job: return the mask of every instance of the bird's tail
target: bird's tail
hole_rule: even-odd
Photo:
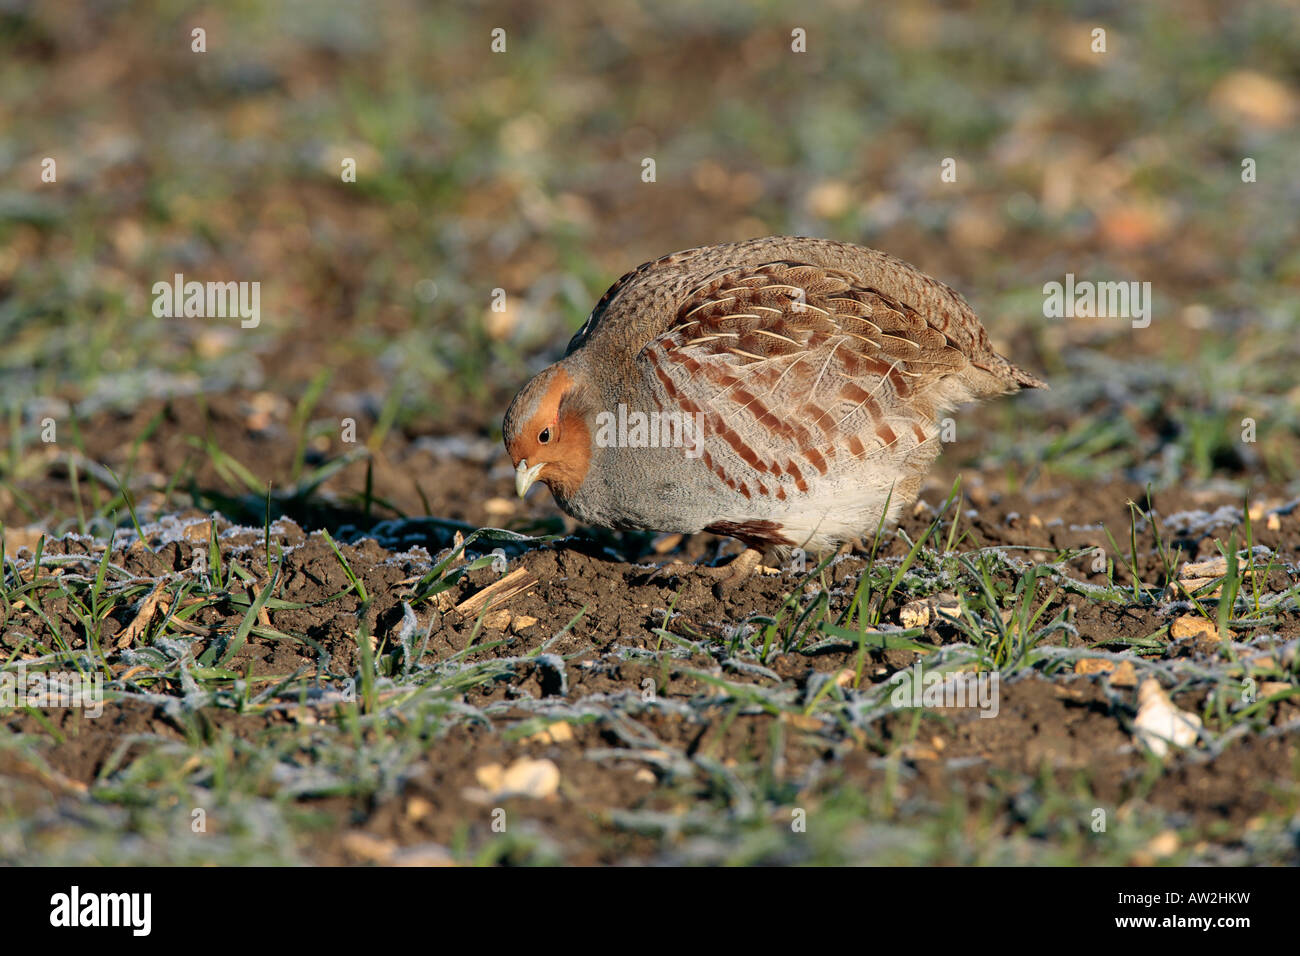
[[[1049,389],[1049,385],[1044,381],[1023,370],[995,352],[991,352],[987,360],[972,363],[1009,384],[1014,383],[1017,387],[1030,388]]]

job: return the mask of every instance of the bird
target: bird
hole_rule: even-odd
[[[727,576],[743,579],[765,553],[828,552],[896,522],[901,510],[913,502],[940,448],[941,417],[960,405],[1047,384],[995,352],[976,313],[958,292],[893,255],[847,242],[808,237],[774,236],[691,248],[655,259],[625,274],[606,291],[557,362],[541,370],[519,390],[504,416],[503,435],[520,498],[541,481],[564,512],[588,525],[614,529],[728,535],[747,546]]]

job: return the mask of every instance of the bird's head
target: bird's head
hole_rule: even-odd
[[[587,389],[580,387],[562,365],[556,364],[544,370],[527,383],[515,397],[506,413],[502,430],[506,448],[516,468],[516,490],[522,498],[534,482],[539,480],[546,484],[559,501],[571,498],[581,486],[589,468],[592,454]]]

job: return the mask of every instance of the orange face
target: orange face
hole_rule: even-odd
[[[576,493],[586,475],[590,462],[590,429],[575,399],[572,377],[560,366],[552,366],[531,380],[516,397],[506,415],[504,429],[506,448],[516,468],[516,488],[522,498],[534,482],[540,479],[558,496],[569,497]]]

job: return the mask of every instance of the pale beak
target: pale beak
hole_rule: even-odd
[[[539,474],[545,465],[545,461],[529,467],[527,460],[523,458],[516,467],[516,489],[519,497],[523,498],[537,479]]]

